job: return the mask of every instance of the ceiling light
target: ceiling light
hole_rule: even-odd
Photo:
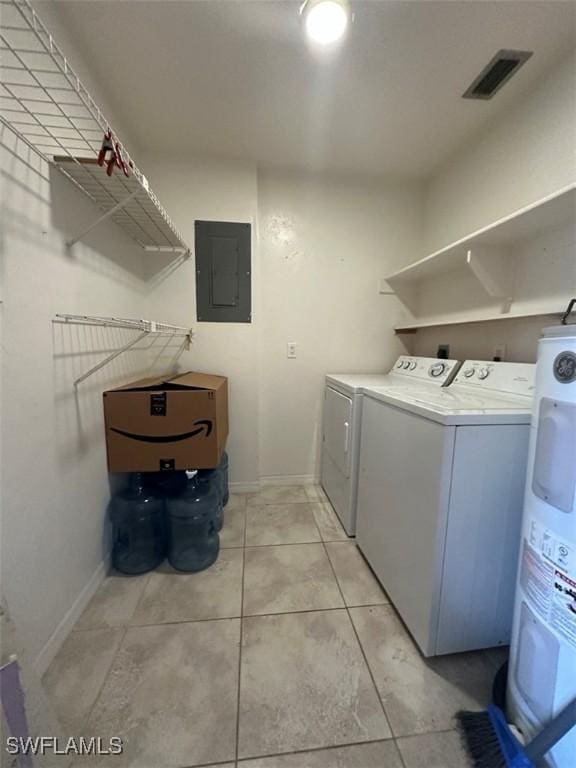
[[[347,0],[307,0],[300,10],[304,17],[307,35],[315,42],[321,45],[328,45],[337,41],[342,38],[348,26],[350,14]]]

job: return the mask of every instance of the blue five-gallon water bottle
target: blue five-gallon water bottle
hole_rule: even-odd
[[[219,552],[219,538],[216,522],[220,502],[218,490],[209,484],[199,482],[195,470],[187,473],[187,485],[179,497],[166,500],[169,535],[169,548],[168,559],[175,569],[183,571],[199,571],[208,567],[217,559]]]
[[[113,528],[112,563],[118,571],[131,575],[144,573],[155,568],[163,561],[166,551],[166,534],[163,501],[144,488],[144,479],[142,473],[132,473],[128,488],[117,495],[111,500],[109,510]]]
[[[216,529],[219,533],[223,526],[223,512],[222,495],[221,476],[218,468],[213,469],[206,469],[198,470],[196,479],[198,484],[211,490],[216,496],[218,500],[215,510],[215,519]]]

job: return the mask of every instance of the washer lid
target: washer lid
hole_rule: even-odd
[[[429,389],[418,391],[412,390],[405,395],[406,399],[417,401],[443,412],[453,412],[519,410],[530,409],[532,404],[531,398],[508,396],[504,394],[488,392],[484,393],[474,393],[458,391],[454,389],[447,388],[439,390],[433,390]]]
[[[420,415],[444,425],[489,424],[530,424],[532,405],[532,396],[516,396],[491,392],[484,393],[480,392],[459,391],[453,387],[434,389],[428,387],[406,389],[402,392],[398,389],[394,391],[388,388],[375,388],[366,392],[366,395],[398,408]]]
[[[576,324],[570,324],[568,325],[554,326],[543,329],[542,334],[542,338],[565,337],[572,337],[576,338]]]

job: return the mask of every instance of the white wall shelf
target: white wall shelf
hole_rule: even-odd
[[[395,327],[396,332],[413,332],[421,328],[437,326],[552,315],[561,315],[568,299],[576,290],[576,185],[571,185],[549,196],[457,241],[384,278],[413,315],[413,319]],[[523,257],[522,244],[537,240],[545,233],[559,230],[567,227],[572,227],[571,246],[565,247],[560,259],[570,280],[556,296],[544,295],[546,286],[542,286],[542,298],[522,295],[527,286],[517,287],[521,281],[518,276],[531,257],[533,264],[542,254]],[[429,300],[439,294],[446,300],[441,312],[434,308],[434,302]],[[468,291],[473,298],[468,312],[458,307],[467,296]]]
[[[548,310],[528,311],[524,311],[513,313],[488,313],[475,316],[464,315],[460,316],[456,314],[449,318],[444,317],[430,318],[414,323],[396,325],[395,330],[396,334],[409,333],[414,333],[419,330],[425,328],[481,323],[481,322],[508,321],[526,319],[540,317],[544,318],[549,317],[551,325],[558,324],[564,314],[565,309],[559,309],[556,307]]]
[[[146,251],[171,252],[189,255],[190,249],[147,182],[146,178],[120,143],[122,156],[129,169],[129,178],[117,167],[111,177],[96,162],[104,134],[112,127],[71,67],[64,54],[31,6],[29,0],[0,0],[2,23],[0,30],[0,54],[2,58],[2,81],[0,85],[0,120],[43,159],[56,167],[96,204],[102,213],[91,226],[68,241],[71,246],[107,218],[111,218]]]
[[[524,208],[481,229],[443,248],[404,268],[385,277],[388,282],[393,285],[403,282],[421,281],[428,278],[443,275],[465,264],[467,252],[475,246],[488,246],[494,248],[502,248],[537,235],[544,231],[561,225],[575,219],[576,211],[576,184],[565,188],[544,199]]]
[[[88,370],[74,381],[74,386],[78,385],[128,350],[135,346],[141,341],[148,337],[159,337],[182,338],[182,349],[189,349],[193,336],[193,329],[150,320],[100,316],[65,314],[57,314],[55,321],[66,324],[84,325],[126,329],[138,331],[137,335],[122,346],[114,351]]]

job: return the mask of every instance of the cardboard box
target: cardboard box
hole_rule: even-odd
[[[228,432],[227,378],[219,376],[190,372],[174,376],[143,379],[103,393],[108,463],[109,472],[176,470],[216,467],[223,453]]]

